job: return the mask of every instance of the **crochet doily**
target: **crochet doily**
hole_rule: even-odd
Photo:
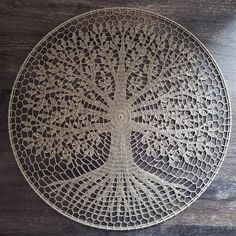
[[[9,110],[9,130],[11,142],[18,165],[31,186],[45,202],[62,214],[78,222],[100,228],[119,230],[133,229],[153,225],[173,217],[195,201],[211,182],[222,163],[228,142],[230,130],[230,107],[227,92],[223,78],[214,60],[207,50],[192,34],[176,23],[156,14],[136,9],[113,8],[94,11],[73,18],[56,28],[40,41],[28,56],[21,68],[13,88]]]

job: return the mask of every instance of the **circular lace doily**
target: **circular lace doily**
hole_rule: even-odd
[[[29,55],[20,70],[13,88],[9,110],[9,130],[11,142],[18,165],[30,185],[45,202],[62,214],[78,222],[100,228],[119,230],[133,229],[153,225],[173,217],[195,201],[211,182],[222,163],[228,142],[230,130],[230,107],[227,92],[223,78],[214,60],[206,49],[192,34],[176,23],[156,14],[136,9],[112,8],[94,11],[73,18],[59,26],[42,39]]]

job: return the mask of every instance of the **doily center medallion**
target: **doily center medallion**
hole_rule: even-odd
[[[108,112],[109,112],[110,118],[111,123],[115,129],[125,129],[129,128],[128,125],[129,125],[131,121],[131,117],[132,107],[128,104],[125,102],[121,100],[117,100],[110,108]]]
[[[223,78],[214,60],[202,44],[192,35],[182,27],[164,17],[137,9],[115,8],[94,11],[75,17],[59,26],[42,39],[29,55],[22,66],[13,88],[9,109],[9,133],[15,157],[20,169],[31,186],[45,202],[62,214],[78,222],[95,227],[107,229],[122,230],[146,227],[162,222],[179,213],[196,200],[212,181],[223,160],[228,143],[230,130],[230,107],[227,92]]]

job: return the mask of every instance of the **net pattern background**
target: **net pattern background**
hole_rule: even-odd
[[[230,127],[230,108],[226,88],[221,74],[213,59],[199,41],[181,26],[161,16],[137,9],[115,8],[94,11],[75,17],[61,25],[48,34],[31,52],[20,70],[13,88],[9,110],[9,130],[11,142],[18,165],[31,186],[48,204],[61,213],[78,222],[100,228],[119,230],[140,228],[159,223],[179,213],[193,202],[209,185],[221,165],[228,143]]]

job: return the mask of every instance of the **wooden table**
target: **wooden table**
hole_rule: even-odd
[[[115,6],[137,7],[154,11],[170,18],[183,25],[198,37],[208,48],[215,58],[223,72],[231,97],[233,121],[236,115],[236,1],[224,0],[199,1],[193,0],[189,1],[183,0],[170,1],[152,0],[120,0],[116,1],[74,0],[27,0],[1,0],[0,5],[0,235],[49,235],[114,236],[118,235],[155,236],[165,235],[170,236],[200,236],[204,235],[225,236],[236,236],[236,155],[236,126],[232,127],[231,141],[226,158],[218,175],[206,192],[193,204],[181,214],[162,224],[145,229],[127,232],[117,232],[94,229],[74,222],[61,215],[49,207],[34,193],[25,180],[17,167],[9,142],[7,127],[7,112],[10,92],[17,73],[23,61],[33,47],[43,36],[57,25],[74,16],[94,9]]]

